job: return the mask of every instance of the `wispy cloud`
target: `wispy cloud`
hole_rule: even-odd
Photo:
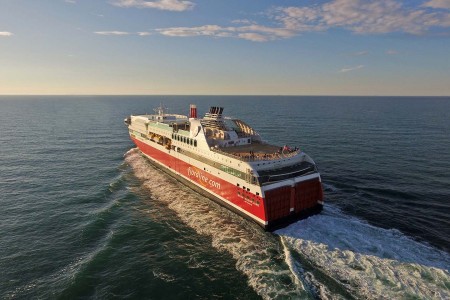
[[[13,35],[14,34],[10,32],[0,31],[0,37],[9,37]]]
[[[121,7],[127,7],[146,8],[150,8],[162,10],[177,11],[184,11],[193,9],[195,5],[192,1],[178,0],[158,0],[154,1],[134,0],[116,0],[112,2],[113,5]]]
[[[369,52],[367,51],[360,51],[352,53],[352,56],[364,56],[369,54]]]
[[[237,37],[243,39],[256,42],[265,42],[269,40],[269,38],[265,35],[257,33],[241,33],[237,35]]]
[[[131,35],[144,36],[148,36],[153,34],[150,32],[134,32],[116,31],[97,31],[93,34],[108,36],[124,36]]]
[[[129,32],[119,31],[98,31],[93,33],[96,33],[94,34],[101,35],[105,35],[109,36],[107,35],[120,36],[127,35],[131,34]]]
[[[342,28],[358,34],[379,34],[397,32],[402,32],[416,35],[426,33],[431,27],[450,27],[450,13],[443,11],[430,10],[422,7],[413,8],[404,6],[402,3],[396,0],[380,0],[376,1],[364,0],[334,0],[321,5],[316,5],[296,7],[279,7],[273,10],[272,17],[276,20],[284,24],[286,28],[301,32],[314,31],[321,31],[333,28]],[[443,5],[441,0],[439,5]],[[437,7],[437,3],[432,7]]]
[[[357,65],[359,66],[352,67],[342,68],[343,69],[339,70],[339,73],[344,73],[353,71],[361,69],[365,67],[364,65]]]
[[[263,42],[283,38],[288,38],[294,36],[295,32],[284,28],[263,26],[263,25],[252,24],[247,26],[232,26],[224,27],[216,25],[207,25],[195,27],[177,27],[156,29],[160,34],[173,37],[182,37],[205,36],[220,38],[226,38],[224,37],[243,39],[252,41]]]
[[[74,0],[64,0],[64,2],[72,4],[76,4],[76,1]]]
[[[235,19],[237,20],[232,20],[231,23],[234,24],[243,24],[245,25],[256,24],[256,22],[246,19]]]
[[[450,0],[432,0],[423,4],[423,6],[428,7],[437,8],[450,9]]]

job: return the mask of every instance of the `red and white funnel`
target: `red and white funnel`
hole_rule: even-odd
[[[197,117],[197,108],[195,104],[191,104],[190,107],[190,118],[192,118],[196,119]]]

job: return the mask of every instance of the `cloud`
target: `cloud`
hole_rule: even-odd
[[[76,4],[76,1],[74,0],[64,0],[64,2],[72,4]]]
[[[256,24],[256,22],[246,19],[235,19],[237,20],[232,20],[231,23],[234,24],[246,24],[244,25]]]
[[[425,7],[437,8],[450,9],[450,0],[432,0],[423,4],[424,8]]]
[[[124,36],[131,35],[144,36],[148,36],[153,34],[150,32],[140,32],[132,33],[134,32],[116,31],[97,31],[93,34],[108,36]]]
[[[177,11],[184,11],[193,9],[195,5],[192,1],[176,0],[158,0],[154,1],[134,0],[117,0],[111,3],[114,5],[121,7],[127,7],[146,8],[150,8],[162,10]]]
[[[272,27],[263,26],[263,25],[252,24],[247,26],[232,26],[224,27],[216,25],[208,25],[193,27],[177,27],[156,29],[156,31],[163,35],[174,37],[182,37],[205,36],[220,38],[235,38],[261,42],[291,37],[295,35],[295,32],[289,30],[284,28]]]
[[[98,31],[93,33],[96,33],[94,34],[101,35],[109,35],[118,36],[127,35],[131,34],[129,32],[117,31]]]
[[[312,4],[308,6],[276,7],[271,9],[265,14],[273,24],[267,25],[260,25],[253,21],[246,19],[240,19],[231,21],[232,26],[208,25],[189,27],[173,27],[156,29],[160,34],[173,37],[183,37],[206,36],[218,38],[228,37],[248,40],[258,42],[270,41],[289,38],[308,32],[319,32],[335,28],[349,31],[358,34],[375,34],[406,33],[414,35],[420,35],[425,34],[433,28],[442,29],[450,27],[450,12],[435,8],[447,7],[450,0],[431,0],[420,6],[405,6],[398,0],[333,0],[320,4]],[[120,0],[120,6],[154,6],[158,3],[163,3],[181,2],[172,0],[150,2],[133,0]],[[367,55],[367,50],[352,54],[356,56]]]
[[[0,31],[0,37],[9,37],[13,35],[13,33],[9,32],[4,32]]]
[[[376,1],[364,0],[333,0],[321,5],[317,5],[296,7],[279,7],[274,9],[270,15],[273,19],[285,25],[283,27],[300,32],[321,31],[333,28],[342,28],[358,34],[382,34],[396,32],[402,32],[416,35],[423,34],[433,27],[450,27],[450,13],[441,11],[432,11],[420,7],[412,8],[403,6],[402,3],[396,0],[380,0]]]
[[[258,33],[241,33],[237,35],[237,37],[243,39],[256,42],[265,42],[269,40],[268,36],[263,35]]]
[[[361,69],[365,67],[364,65],[360,65],[353,67],[343,68],[338,72],[340,73],[344,73],[357,70]]]
[[[358,52],[352,53],[353,56],[364,56],[369,54],[369,52],[367,51],[360,51]]]

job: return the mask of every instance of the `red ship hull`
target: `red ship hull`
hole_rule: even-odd
[[[165,172],[181,181],[185,184],[204,195],[214,200],[220,204],[249,219],[254,221],[261,226],[268,230],[275,229],[298,220],[320,212],[322,208],[323,192],[320,177],[311,178],[311,179],[299,182],[292,186],[288,185],[275,188],[265,191],[265,195],[256,195],[242,188],[200,169],[195,166],[175,157],[169,153],[160,150],[137,139],[132,136],[133,141],[143,154],[148,157]]]

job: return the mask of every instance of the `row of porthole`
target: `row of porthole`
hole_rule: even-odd
[[[255,199],[256,198],[251,198],[247,195],[242,194],[243,197],[248,200],[254,204],[258,205],[258,206],[260,205],[260,201]],[[238,191],[238,195],[241,195],[240,191],[239,193]]]
[[[249,193],[250,189],[245,187],[244,185],[242,188],[244,192],[246,189]],[[238,183],[235,185],[238,187],[240,187],[240,184]],[[256,196],[259,196],[259,192],[256,192]]]
[[[197,140],[196,140],[182,136],[176,134],[172,134],[172,139],[179,141],[192,146],[197,147]]]

